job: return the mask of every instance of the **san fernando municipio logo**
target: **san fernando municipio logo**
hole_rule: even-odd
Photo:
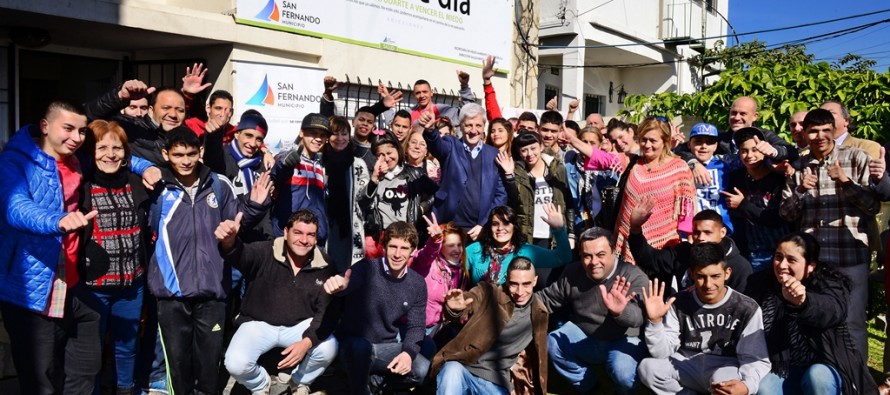
[[[256,18],[268,21],[273,21],[278,22],[280,18],[280,12],[275,0],[269,0],[265,6],[256,16]]]
[[[265,75],[263,81],[261,85],[254,95],[248,100],[246,104],[250,105],[259,106],[264,106],[268,105],[270,106],[275,104],[275,96],[268,82],[268,75]]]

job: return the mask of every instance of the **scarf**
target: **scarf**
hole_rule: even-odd
[[[488,247],[487,251],[491,261],[490,260],[489,270],[483,278],[493,285],[500,285],[501,270],[505,256],[514,252],[514,245],[510,245],[502,248],[498,248],[493,246]]]
[[[263,158],[258,155],[252,158],[248,158],[242,154],[236,142],[233,142],[229,147],[230,152],[236,161],[240,171],[236,176],[234,181],[234,185],[241,188],[239,195],[244,195],[249,194],[252,189],[253,183],[257,177],[256,173],[253,169]]]

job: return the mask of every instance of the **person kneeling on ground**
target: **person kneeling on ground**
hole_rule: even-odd
[[[690,275],[694,282],[694,287],[680,292],[665,303],[664,296],[665,284],[655,279],[643,293],[649,322],[645,331],[645,340],[652,358],[646,358],[639,365],[638,373],[642,382],[657,394],[676,394],[684,390],[720,394],[752,394],[757,392],[760,381],[771,370],[763,330],[762,312],[754,300],[726,286],[725,282],[732,270],[727,267],[723,250],[717,243],[700,243],[692,246],[690,253]]]
[[[226,261],[239,269],[250,284],[236,320],[240,324],[226,352],[225,367],[232,376],[254,394],[268,395],[271,385],[269,374],[256,363],[261,355],[276,347],[286,347],[282,353],[284,357],[278,364],[278,369],[292,369],[290,386],[297,395],[309,395],[309,385],[324,372],[337,355],[337,343],[332,334],[336,324],[338,307],[330,308],[332,297],[325,292],[322,286],[327,279],[338,273],[337,269],[317,246],[318,218],[310,209],[301,209],[292,214],[285,226],[285,235],[274,240],[243,244],[237,237],[240,226],[240,217],[220,224],[215,232]]]
[[[446,317],[455,322],[467,319],[466,325],[453,340],[445,345],[434,357],[430,377],[436,377],[438,394],[510,394],[513,388],[510,371],[522,351],[526,351],[525,364],[530,370],[535,394],[547,394],[547,327],[549,315],[546,308],[532,291],[538,279],[532,261],[523,257],[516,257],[508,264],[506,282],[499,286],[483,281],[466,293],[459,289],[452,289],[446,296]]]

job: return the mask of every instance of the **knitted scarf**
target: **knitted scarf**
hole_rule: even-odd
[[[239,174],[235,177],[234,184],[237,185],[243,185],[244,190],[243,194],[249,194],[252,189],[252,185],[257,177],[253,169],[253,167],[263,159],[262,156],[258,155],[251,158],[246,157],[239,149],[237,142],[233,142],[229,147],[230,152],[235,159],[240,170]]]
[[[483,277],[485,280],[494,285],[499,285],[500,283],[501,270],[504,258],[508,255],[514,252],[514,247],[512,244],[502,248],[498,248],[493,246],[488,247],[487,252],[490,257],[489,271]]]

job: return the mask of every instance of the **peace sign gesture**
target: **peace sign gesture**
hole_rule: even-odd
[[[423,218],[429,227],[427,228],[430,238],[437,240],[442,237],[442,230],[439,224],[438,224],[436,216],[434,212],[430,212],[430,217],[423,215]]]

